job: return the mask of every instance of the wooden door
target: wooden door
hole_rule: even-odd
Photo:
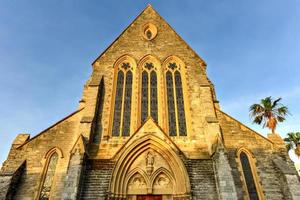
[[[137,200],[162,200],[162,196],[160,195],[138,195],[137,198]]]

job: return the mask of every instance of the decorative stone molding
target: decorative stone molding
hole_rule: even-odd
[[[144,125],[136,134],[132,136],[124,147],[120,151],[115,159],[117,160],[112,176],[109,189],[110,194],[110,198],[124,198],[128,195],[141,194],[166,194],[176,196],[190,196],[190,185],[188,175],[185,167],[182,161],[178,156],[178,151],[169,139],[163,137],[162,133],[150,131],[156,126],[152,119],[149,119]],[[152,133],[146,133],[144,127],[148,127],[148,131]]]
[[[157,35],[157,29],[155,25],[151,23],[147,23],[147,24],[143,26],[142,33],[142,34],[145,39],[150,41],[150,40],[154,39]]]
[[[146,170],[148,175],[150,176],[152,174],[154,167],[153,167],[155,156],[154,157],[153,152],[149,151],[147,154],[146,159]]]
[[[80,134],[73,146],[70,152],[71,155],[75,154],[79,154],[83,155],[83,154],[87,153],[86,147],[86,143],[83,135],[81,134]]]

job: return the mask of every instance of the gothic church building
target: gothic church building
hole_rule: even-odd
[[[299,178],[293,164],[288,157],[283,140],[276,134],[270,134],[265,137],[244,125],[221,110],[215,93],[214,86],[207,77],[205,61],[193,51],[190,47],[149,4],[142,12],[102,54],[92,63],[93,71],[91,76],[84,86],[83,93],[77,110],[30,139],[30,134],[19,134],[13,142],[7,159],[3,164],[0,174],[0,199],[44,200],[55,199],[73,200],[77,199],[124,200],[231,200],[240,199],[261,200],[265,199],[276,200],[300,199],[300,191]]]

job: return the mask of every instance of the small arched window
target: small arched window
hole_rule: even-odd
[[[57,152],[53,152],[47,159],[46,164],[44,170],[44,175],[42,181],[42,186],[40,192],[39,199],[42,200],[48,200],[50,197],[51,192],[53,189],[53,185],[55,174],[56,169],[59,156]]]
[[[132,69],[133,71],[133,67],[131,62],[125,59],[120,63],[117,66],[117,71],[116,86],[114,100],[114,110],[113,119],[112,132],[112,136],[129,136],[130,134],[131,118],[131,110],[132,94],[133,74]]]
[[[255,165],[252,158],[251,159],[251,154],[244,150],[240,150],[238,154],[238,157],[241,169],[244,185],[246,189],[246,194],[250,200],[258,200],[262,199],[262,195],[261,188],[259,183],[258,178],[256,171]]]
[[[181,68],[183,67],[180,63],[175,60],[170,59],[168,62],[165,62],[165,66],[166,88],[167,99],[168,119],[168,125],[169,135],[172,136],[187,136],[186,118],[184,100],[183,86],[181,73],[182,69]]]
[[[144,123],[148,116],[151,116],[156,123],[158,123],[158,106],[157,85],[157,75],[156,71],[157,69],[153,62],[152,63],[149,59],[149,63],[148,61],[143,64],[141,78],[142,76],[141,97],[141,122]]]

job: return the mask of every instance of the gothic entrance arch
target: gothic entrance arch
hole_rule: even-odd
[[[179,151],[173,143],[162,139],[152,133],[153,134],[145,134],[144,136],[140,137],[129,144],[125,144],[122,150],[119,152],[117,160],[112,176],[110,184],[110,199],[130,199],[134,200],[139,199],[182,199],[180,200],[190,199],[190,185],[188,175],[185,167],[182,161],[178,156]]]

